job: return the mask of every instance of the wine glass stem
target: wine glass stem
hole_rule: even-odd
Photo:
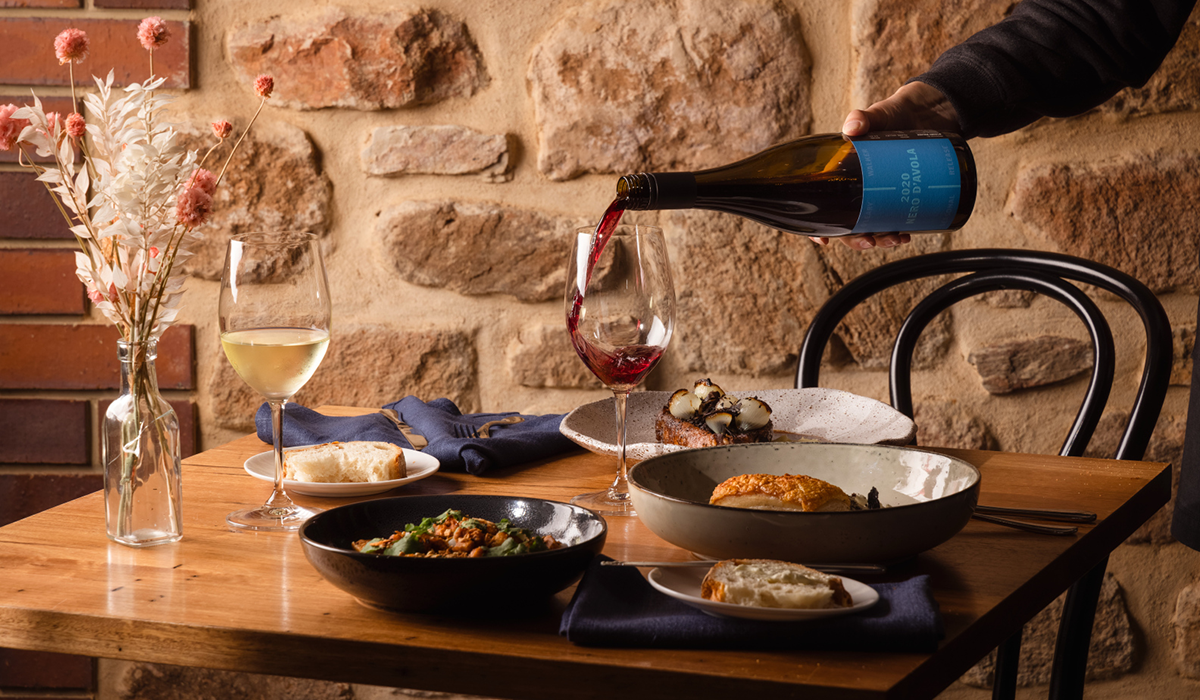
[[[619,493],[623,494],[628,493],[626,454],[626,409],[629,390],[622,391],[614,390],[614,403],[616,414],[616,423],[618,470],[617,475],[610,489]]]
[[[268,400],[272,415],[272,427],[275,470],[274,489],[272,494],[265,505],[268,509],[290,508],[294,504],[286,492],[283,485],[284,473],[282,440],[284,407],[287,399],[282,400]]]

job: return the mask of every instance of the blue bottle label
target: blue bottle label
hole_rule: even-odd
[[[958,209],[961,187],[961,178],[958,160],[951,141],[943,137],[893,138],[870,135],[851,138],[857,152],[862,169],[863,199],[858,221],[852,230],[854,234],[914,231],[945,230],[950,226]]]

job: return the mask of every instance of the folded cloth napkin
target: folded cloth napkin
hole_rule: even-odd
[[[545,458],[575,448],[574,444],[558,431],[563,415],[523,415],[524,422],[492,427],[488,438],[475,438],[475,431],[485,423],[519,413],[495,413],[463,414],[451,400],[442,398],[425,403],[412,395],[383,407],[395,409],[414,432],[426,438],[428,444],[422,451],[438,459],[442,469],[464,471],[479,476],[491,468],[515,465]],[[411,448],[396,426],[383,415],[373,414],[351,417],[329,417],[299,405],[288,404],[285,409],[283,432],[283,446],[307,445],[332,441],[380,440]],[[273,435],[269,405],[263,403],[256,415],[256,427],[259,438],[270,443]]]
[[[940,613],[931,593],[928,576],[922,575],[896,583],[870,584],[881,596],[876,604],[862,613],[804,621],[761,621],[710,616],[654,589],[634,567],[599,566],[606,557],[600,556],[591,563],[562,617],[559,631],[573,643],[586,646],[648,648],[863,650],[874,651],[933,651],[944,634]]]
[[[282,438],[283,447],[318,444],[335,441],[345,442],[358,440],[388,442],[407,448],[413,447],[395,425],[386,417],[378,413],[344,417],[326,416],[301,405],[289,403],[285,405]],[[255,420],[258,437],[265,442],[273,443],[272,415],[269,404],[264,403],[257,411]]]
[[[491,413],[463,414],[450,399],[440,398],[426,403],[412,395],[384,407],[396,410],[404,422],[430,443],[423,451],[437,458],[444,469],[464,470],[470,474],[481,475],[490,468],[515,465],[546,458],[578,447],[559,431],[563,414],[523,415],[523,422],[491,427],[489,438],[475,438],[475,431],[484,423],[520,414],[514,413]]]

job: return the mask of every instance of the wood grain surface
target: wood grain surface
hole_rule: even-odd
[[[707,697],[767,693],[818,698],[932,698],[1125,539],[1169,499],[1170,471],[1165,464],[941,449],[975,464],[983,473],[981,504],[1096,511],[1100,519],[1073,537],[1037,535],[974,521],[948,542],[883,575],[856,577],[867,582],[929,574],[946,623],[946,638],[935,654],[895,653],[634,650],[577,647],[558,635],[559,618],[574,589],[517,618],[481,618],[389,613],[371,609],[324,581],[306,561],[297,534],[230,532],[223,519],[230,510],[265,500],[271,486],[244,473],[243,461],[268,447],[251,435],[184,461],[184,540],[139,551],[107,540],[101,496],[95,493],[0,528],[0,646],[26,649],[522,699]],[[574,494],[608,486],[616,460],[575,450],[558,458],[480,477],[444,472],[379,496],[454,493],[506,494],[566,501]],[[655,537],[635,518],[611,518],[605,553],[620,560],[690,559],[689,554]],[[325,508],[353,501],[297,496],[296,501]],[[326,407],[323,412],[340,415],[362,413],[362,409]]]

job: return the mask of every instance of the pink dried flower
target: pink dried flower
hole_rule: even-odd
[[[195,227],[204,224],[211,212],[213,201],[211,196],[199,187],[189,187],[182,192],[177,203],[176,216],[178,221],[190,227]]]
[[[257,77],[254,83],[254,89],[257,95],[265,99],[270,97],[273,91],[274,83],[272,76],[263,74]]]
[[[47,128],[50,135],[54,135],[61,120],[61,115],[57,112],[46,113],[47,123]]]
[[[215,136],[220,139],[228,138],[232,133],[233,129],[233,125],[229,122],[225,120],[214,120],[211,125]]]
[[[62,31],[56,38],[54,42],[55,52],[60,64],[66,64],[70,62],[81,63],[88,57],[90,43],[86,33],[78,28],[69,28]]]
[[[74,112],[67,116],[65,123],[66,132],[69,137],[76,140],[82,137],[86,130],[86,124],[84,118],[78,113]]]
[[[101,303],[107,301],[116,301],[117,297],[117,289],[115,284],[111,283],[106,294],[103,290],[94,289],[90,290],[87,293],[88,298],[94,303]]]
[[[217,185],[217,178],[215,174],[208,170],[203,168],[197,168],[192,174],[189,179],[187,187],[198,187],[211,197],[215,192]]]
[[[29,125],[29,121],[24,119],[14,119],[10,116],[19,108],[13,104],[0,105],[0,150],[12,150],[16,145],[23,129]]]
[[[144,18],[138,27],[137,36],[142,46],[147,50],[151,51],[164,45],[167,41],[170,35],[165,21],[161,17],[155,16]]]

